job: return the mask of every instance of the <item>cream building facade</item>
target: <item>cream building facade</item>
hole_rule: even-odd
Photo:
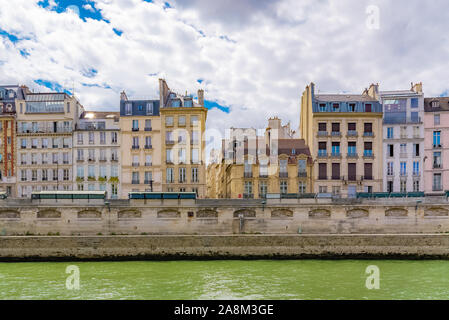
[[[72,135],[83,108],[75,97],[64,93],[35,93],[27,92],[22,100],[16,100],[17,122],[17,196],[22,197],[30,197],[32,191],[51,190],[73,190],[73,154]]]
[[[121,138],[119,122],[119,112],[99,112],[87,111],[80,115],[79,123],[76,124],[73,136],[73,171],[74,175],[73,190],[88,191],[107,191],[108,198],[117,199],[120,194],[120,174],[121,168],[120,163],[121,151],[120,153]]]

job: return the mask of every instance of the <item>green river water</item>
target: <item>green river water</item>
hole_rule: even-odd
[[[129,262],[17,263],[0,263],[0,299],[186,299],[190,300],[203,299],[449,299],[449,261],[438,261],[342,260],[336,261],[320,260],[270,261],[266,260],[252,261],[225,261],[176,261],[154,262]],[[76,265],[80,272],[80,290],[67,290],[66,285],[66,266]],[[378,266],[380,273],[380,289],[368,290],[365,285],[367,275],[364,270],[371,265]]]

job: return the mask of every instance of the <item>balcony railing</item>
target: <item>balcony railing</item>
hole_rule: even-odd
[[[140,184],[139,180],[132,180],[132,184]]]
[[[326,176],[320,176],[319,175],[318,180],[328,180],[328,177]]]
[[[134,145],[133,144],[132,149],[135,150],[139,149],[139,146],[138,145]]]
[[[358,132],[354,130],[348,130],[347,135],[349,137],[356,137],[358,136]]]
[[[332,152],[331,155],[331,157],[336,158],[340,158],[341,157],[341,153],[339,152]]]
[[[341,178],[341,176],[339,175],[332,175],[332,180],[340,180]]]
[[[373,175],[365,175],[364,177],[363,175],[363,180],[373,180]]]
[[[252,172],[244,172],[244,178],[252,178],[253,176]]]
[[[279,177],[282,178],[288,178],[288,172],[279,172]]]
[[[433,191],[443,191],[443,189],[441,185],[433,185],[432,188]]]
[[[332,137],[340,137],[341,136],[341,132],[339,131],[332,131],[331,134]]]
[[[327,157],[327,151],[325,150],[319,150],[318,153],[318,157]]]
[[[372,150],[364,150],[364,157],[373,157],[374,155]]]
[[[302,178],[307,177],[307,172],[298,172],[298,177]]]
[[[152,163],[146,162],[145,161],[145,166],[152,166]]]
[[[442,147],[442,145],[440,144],[433,144],[433,149],[441,149]]]
[[[364,132],[363,136],[366,137],[373,137],[374,136],[374,132]]]
[[[152,145],[145,145],[145,149],[152,149]]]
[[[318,137],[326,137],[328,136],[328,132],[326,131],[318,131]]]
[[[173,145],[175,143],[174,140],[167,140],[165,141],[166,145]]]
[[[132,131],[136,132],[139,131],[139,128],[132,128]]]
[[[37,128],[31,129],[24,129],[19,127],[18,129],[18,133],[21,134],[26,134],[45,133],[70,133],[73,131],[71,127],[57,126],[56,128],[52,125],[48,126],[44,126]]]
[[[358,156],[359,155],[355,152],[348,152],[347,157],[350,158],[357,158]]]
[[[146,127],[145,126],[144,131],[152,131],[152,127]]]
[[[139,163],[133,162],[132,165],[134,167],[138,167],[139,165]]]
[[[441,169],[442,167],[443,166],[439,163],[434,163],[433,166],[434,169]]]

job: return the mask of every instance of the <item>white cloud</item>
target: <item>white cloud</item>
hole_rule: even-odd
[[[227,114],[215,109],[209,112],[208,127],[223,130],[230,126],[264,128],[268,116],[279,115],[285,122],[291,121],[294,128],[299,124],[300,95],[307,84],[313,80],[321,92],[360,92],[372,82],[380,82],[382,90],[408,88],[411,82],[423,81],[426,95],[438,95],[449,89],[445,71],[448,66],[447,53],[449,49],[446,32],[449,23],[445,16],[449,5],[443,0],[438,0],[424,4],[420,1],[389,1],[381,0],[367,1],[285,0],[276,2],[247,0],[221,2],[196,0],[170,2],[173,8],[164,10],[163,1],[158,1],[154,4],[138,0],[95,0],[95,6],[110,23],[90,19],[82,20],[72,12],[58,13],[39,7],[36,0],[3,1],[0,16],[0,28],[25,39],[14,44],[3,37],[0,41],[0,82],[32,84],[35,79],[51,80],[70,88],[75,84],[76,94],[87,108],[118,110],[120,91],[124,89],[131,95],[142,97],[157,97],[158,77],[165,76],[171,88],[195,93],[202,86],[206,91],[206,98],[231,107],[231,112]],[[380,10],[380,30],[371,30],[366,27],[366,9],[367,5],[378,5]],[[94,77],[86,77],[86,70],[98,70]],[[123,32],[121,36],[115,35],[113,28]],[[22,56],[19,50],[24,50],[30,55]]]

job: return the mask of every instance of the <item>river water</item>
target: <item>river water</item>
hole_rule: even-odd
[[[13,263],[0,263],[0,299],[187,299],[191,300],[200,299],[449,299],[449,261],[340,260],[336,261],[326,260],[274,260],[244,261],[224,260],[222,261],[176,261],[154,262],[133,262]],[[366,289],[366,268],[372,265],[377,266],[380,273],[379,289]],[[66,274],[66,267],[73,265],[79,269],[79,290],[69,290],[66,285],[67,277],[73,278],[76,274]],[[73,288],[74,281],[69,280],[69,288]]]

